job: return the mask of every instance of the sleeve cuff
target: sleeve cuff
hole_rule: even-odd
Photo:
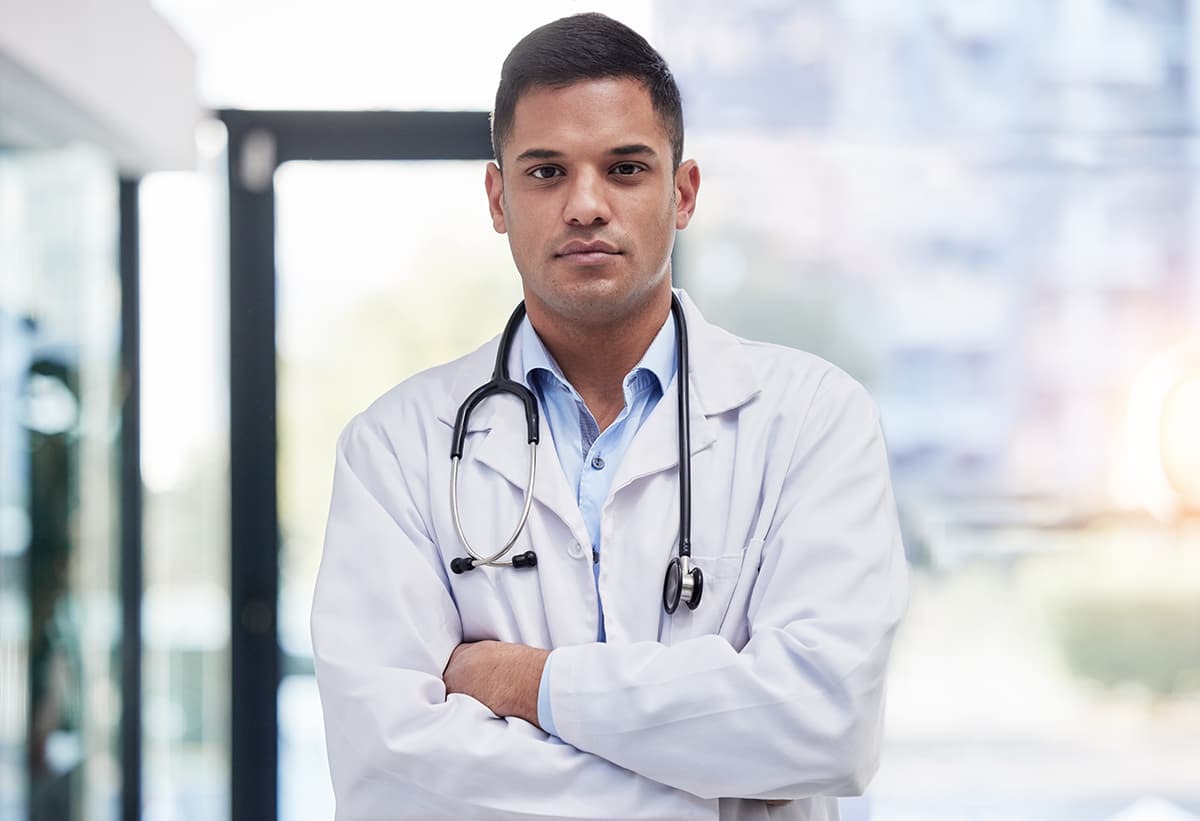
[[[552,651],[547,658],[539,685],[537,713],[538,722],[543,730],[550,735],[558,736],[554,725],[550,699],[550,682],[551,664],[556,652]]]

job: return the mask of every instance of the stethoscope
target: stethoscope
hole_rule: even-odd
[[[474,390],[458,409],[452,437],[451,455],[451,508],[455,530],[470,556],[453,558],[449,568],[458,575],[480,566],[526,568],[538,565],[535,551],[528,550],[505,559],[523,531],[531,508],[536,469],[536,452],[539,439],[539,416],[537,399],[527,387],[509,378],[507,365],[513,341],[526,311],[522,301],[511,315],[501,337],[491,380]],[[458,493],[458,476],[470,413],[487,397],[506,392],[517,397],[524,405],[530,457],[528,475],[520,518],[510,538],[494,553],[487,556],[476,551],[466,537],[461,522]],[[672,294],[671,310],[676,326],[680,511],[678,555],[669,563],[664,580],[663,603],[667,613],[674,614],[682,599],[689,609],[695,609],[700,602],[703,590],[703,575],[701,569],[691,565],[691,481],[687,329],[682,306],[677,296]]]

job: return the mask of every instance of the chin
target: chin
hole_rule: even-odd
[[[656,288],[636,288],[610,281],[594,280],[566,290],[547,295],[547,299],[541,300],[548,310],[559,316],[579,324],[607,324],[629,318],[637,314],[655,295]]]

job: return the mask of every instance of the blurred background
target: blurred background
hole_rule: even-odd
[[[488,115],[503,56],[526,31],[568,12],[602,10],[641,31],[670,61],[684,94],[687,145],[704,172],[698,216],[676,245],[675,276],[711,319],[743,335],[803,347],[835,362],[867,386],[881,408],[914,587],[894,653],[884,763],[865,797],[843,802],[844,818],[877,821],[1173,821],[1200,819],[1200,3],[1186,0],[848,0],[442,3],[307,0],[0,0],[0,820],[247,821],[331,819],[333,805],[306,624],[329,496],[335,436],[354,413],[412,372],[468,351],[498,332],[520,291],[505,239],[492,232],[483,191]]]

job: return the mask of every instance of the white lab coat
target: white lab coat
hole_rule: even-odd
[[[836,796],[860,793],[876,769],[882,728],[886,660],[906,599],[906,569],[877,411],[861,385],[812,354],[737,338],[706,322],[684,294],[690,341],[694,561],[705,572],[702,604],[667,617],[660,602],[664,571],[676,550],[678,523],[676,395],[673,383],[630,445],[602,513],[603,551],[599,580],[608,643],[596,643],[598,612],[587,529],[557,459],[543,415],[533,509],[516,551],[537,550],[537,570],[483,567],[459,576],[448,572],[450,559],[464,554],[452,524],[449,500],[450,439],[457,408],[470,391],[490,378],[497,339],[461,359],[419,374],[393,389],[350,423],[339,441],[330,517],[311,617],[315,659],[339,821],[378,819],[837,819]],[[517,400],[505,395],[485,401],[472,416],[459,481],[466,536],[483,552],[510,536],[520,510],[529,454]],[[460,641],[495,639],[557,650],[551,657],[551,703],[559,740],[518,718],[499,719],[472,697],[446,696],[440,674]],[[794,799],[785,806],[768,807],[762,799]]]

